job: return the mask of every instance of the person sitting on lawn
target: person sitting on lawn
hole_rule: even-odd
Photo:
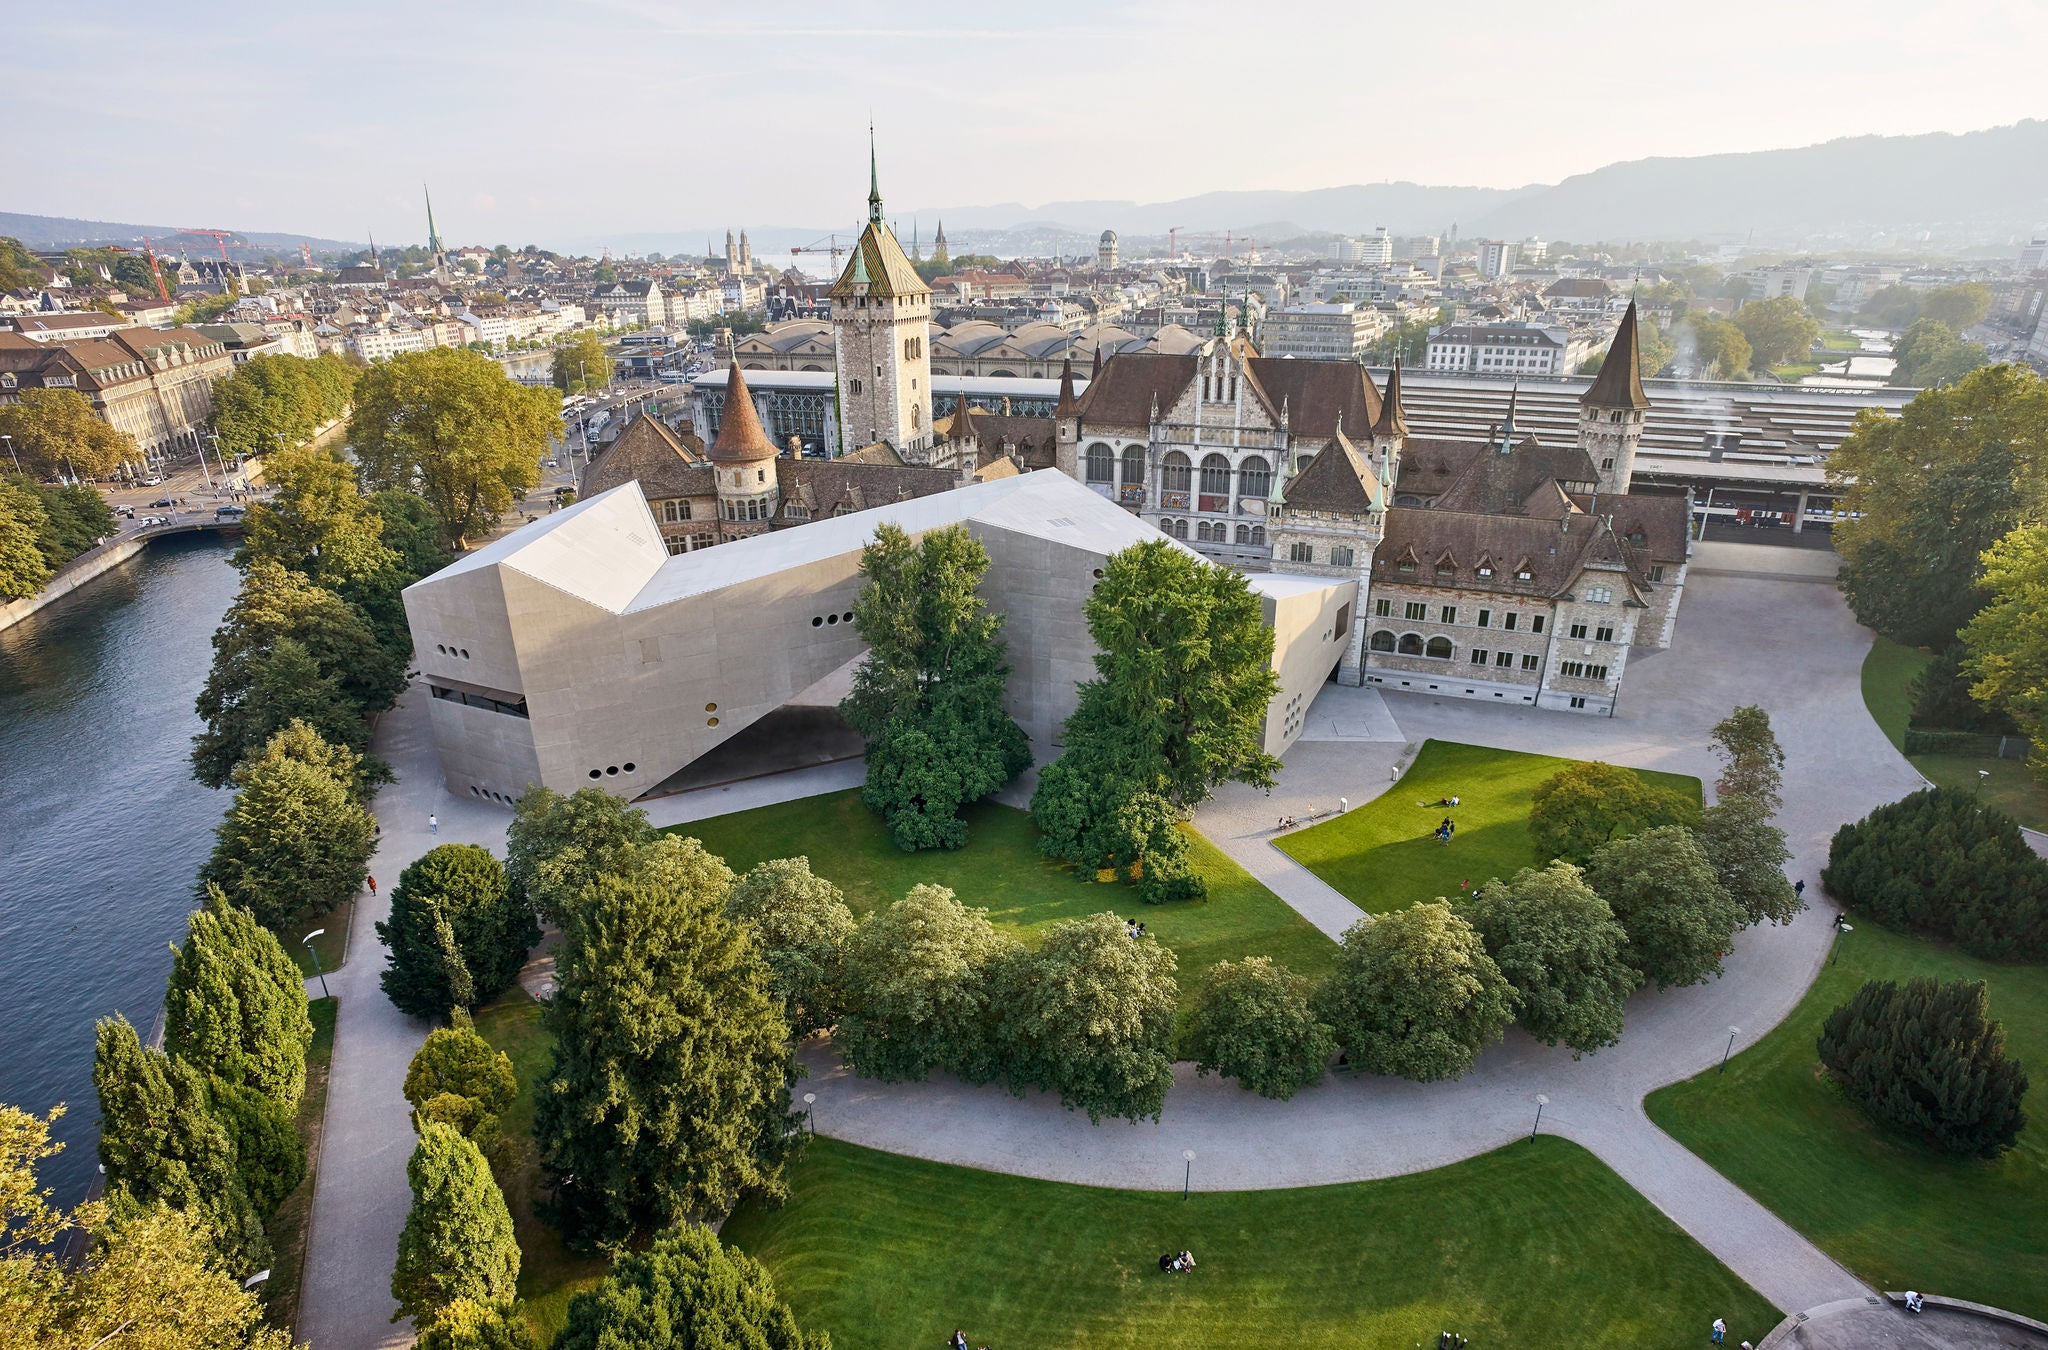
[[[1176,1259],[1176,1269],[1185,1272],[1190,1271],[1195,1268],[1196,1262],[1190,1250],[1183,1250]]]

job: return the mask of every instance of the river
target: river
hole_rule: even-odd
[[[195,875],[230,797],[194,783],[186,757],[199,726],[193,704],[210,662],[210,637],[238,587],[239,574],[226,564],[229,548],[210,536],[183,536],[154,543],[142,555],[0,634],[0,1021],[0,1101],[40,1114],[61,1101],[70,1109],[55,1131],[67,1150],[41,1165],[41,1178],[65,1207],[83,1198],[96,1169],[96,1104],[91,1079],[95,1019],[121,1011],[147,1036],[159,1014],[171,942],[182,939]]]

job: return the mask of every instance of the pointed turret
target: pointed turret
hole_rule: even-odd
[[[734,358],[729,367],[723,416],[716,438],[708,453],[713,462],[725,464],[749,463],[776,458],[776,447],[763,428],[738,362]]]
[[[1054,414],[1055,418],[1069,418],[1079,415],[1078,401],[1074,388],[1073,366],[1071,358],[1065,358],[1063,362],[1060,389],[1057,403]]]
[[[1641,383],[1637,305],[1631,300],[1594,382],[1581,397],[1581,406],[1645,410],[1651,405]]]
[[[1392,439],[1406,437],[1409,433],[1401,398],[1401,362],[1397,358],[1387,382],[1378,419],[1370,430],[1374,439]]]
[[[1510,454],[1513,448],[1515,432],[1515,419],[1519,390],[1518,380],[1511,389],[1511,395],[1506,417],[1500,429],[1501,434],[1497,452],[1502,455]]]
[[[871,153],[871,189],[869,197],[869,221],[873,224],[880,224],[882,220],[883,201],[879,189],[878,167],[875,147],[874,130],[872,122],[870,127]]]
[[[1090,378],[1091,384],[1101,377],[1104,362],[1101,339],[1099,333],[1094,350]]]

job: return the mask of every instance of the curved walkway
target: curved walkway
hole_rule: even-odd
[[[1396,694],[1383,701],[1408,743],[1431,736],[1714,777],[1707,730],[1738,701],[1767,707],[1788,754],[1785,828],[1816,906],[1789,925],[1740,934],[1723,979],[1702,987],[1636,996],[1622,1043],[1581,1061],[1513,1031],[1462,1080],[1430,1086],[1341,1074],[1285,1103],[1270,1102],[1182,1066],[1159,1123],[1092,1125],[1041,1094],[1021,1098],[948,1080],[888,1086],[851,1078],[821,1044],[806,1049],[819,1131],[860,1145],[1013,1174],[1119,1187],[1168,1189],[1181,1183],[1183,1149],[1194,1149],[1197,1189],[1256,1189],[1352,1181],[1428,1170],[1490,1150],[1529,1132],[1538,1092],[1549,1096],[1541,1127],[1584,1144],[1779,1308],[1804,1308],[1869,1292],[1837,1264],[1650,1123],[1640,1107],[1646,1092],[1715,1064],[1738,1024],[1740,1049],[1783,1020],[1806,990],[1827,950],[1830,917],[1816,879],[1834,828],[1922,784],[1871,721],[1860,702],[1860,665],[1869,643],[1829,585],[1718,573],[1690,584],[1674,649],[1633,657],[1621,709],[1612,720]],[[322,1169],[316,1187],[301,1334],[323,1350],[365,1350],[408,1343],[409,1332],[390,1324],[389,1272],[409,1202],[404,1165],[413,1142],[399,1085],[426,1024],[396,1014],[377,986],[382,956],[371,927],[382,907],[366,900],[354,915],[353,958],[333,980],[342,999]],[[1387,787],[1401,744],[1387,739],[1377,692],[1328,687],[1311,711],[1311,725],[1339,738],[1297,744],[1274,794],[1224,792],[1199,815],[1201,829],[1326,932],[1340,933],[1358,910],[1271,845],[1271,822],[1280,812],[1366,801]],[[438,842],[476,842],[503,853],[506,813],[444,792],[428,739],[425,700],[416,688],[383,723],[376,746],[401,775],[376,801],[384,835],[374,871],[389,886],[406,863]],[[858,784],[859,765],[832,765],[649,803],[656,824],[676,823]],[[440,834],[427,836],[427,812],[439,812]]]

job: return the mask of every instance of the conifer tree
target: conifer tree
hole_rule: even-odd
[[[390,1288],[402,1314],[430,1326],[445,1307],[459,1299],[494,1305],[513,1300],[521,1260],[512,1219],[484,1156],[473,1143],[445,1125],[426,1123],[406,1170],[415,1199],[401,1236]]]
[[[1901,987],[1889,981],[1870,981],[1827,1018],[1817,1044],[1819,1056],[1852,1098],[1877,1119],[1920,1136],[1947,1151],[1994,1159],[2013,1147],[2027,1119],[2021,1105],[2029,1083],[2020,1063],[2007,1057],[2002,1023],[1990,1020],[1985,982],[1957,980],[1943,983],[1922,976]]]
[[[699,1225],[682,1225],[662,1234],[650,1247],[619,1259],[598,1288],[577,1295],[569,1307],[566,1325],[552,1350],[815,1350],[831,1350],[829,1335],[803,1332],[764,1267],[745,1254],[726,1247],[715,1233]]]
[[[397,1007],[416,1016],[445,1016],[452,1007],[471,1008],[509,987],[540,935],[529,909],[510,895],[504,867],[486,850],[475,845],[447,844],[434,848],[405,868],[392,894],[389,918],[375,925],[379,938],[391,951],[391,962],[381,977],[382,987]]]
[[[766,861],[751,869],[734,883],[726,906],[729,916],[750,925],[758,936],[769,972],[770,987],[796,1040],[836,1024],[844,1003],[845,949],[856,925],[839,888],[811,872],[807,856]]]
[[[375,822],[357,799],[356,789],[326,768],[297,758],[281,756],[254,764],[239,785],[233,802],[217,830],[216,846],[200,870],[201,900],[207,885],[218,886],[230,903],[249,910],[259,923],[273,929],[284,928],[354,897],[374,846]]]
[[[277,1103],[289,1120],[303,1096],[307,1054],[313,1035],[302,974],[272,933],[260,926],[248,911],[229,904],[218,886],[207,885],[202,907],[188,915],[188,941],[175,953],[165,999],[164,1045],[168,1053],[191,1063],[220,1082],[253,1088]]]
[[[424,1329],[414,1350],[543,1350],[531,1330],[525,1315],[516,1303],[490,1305],[467,1299],[456,1299],[441,1309],[430,1326]]]

